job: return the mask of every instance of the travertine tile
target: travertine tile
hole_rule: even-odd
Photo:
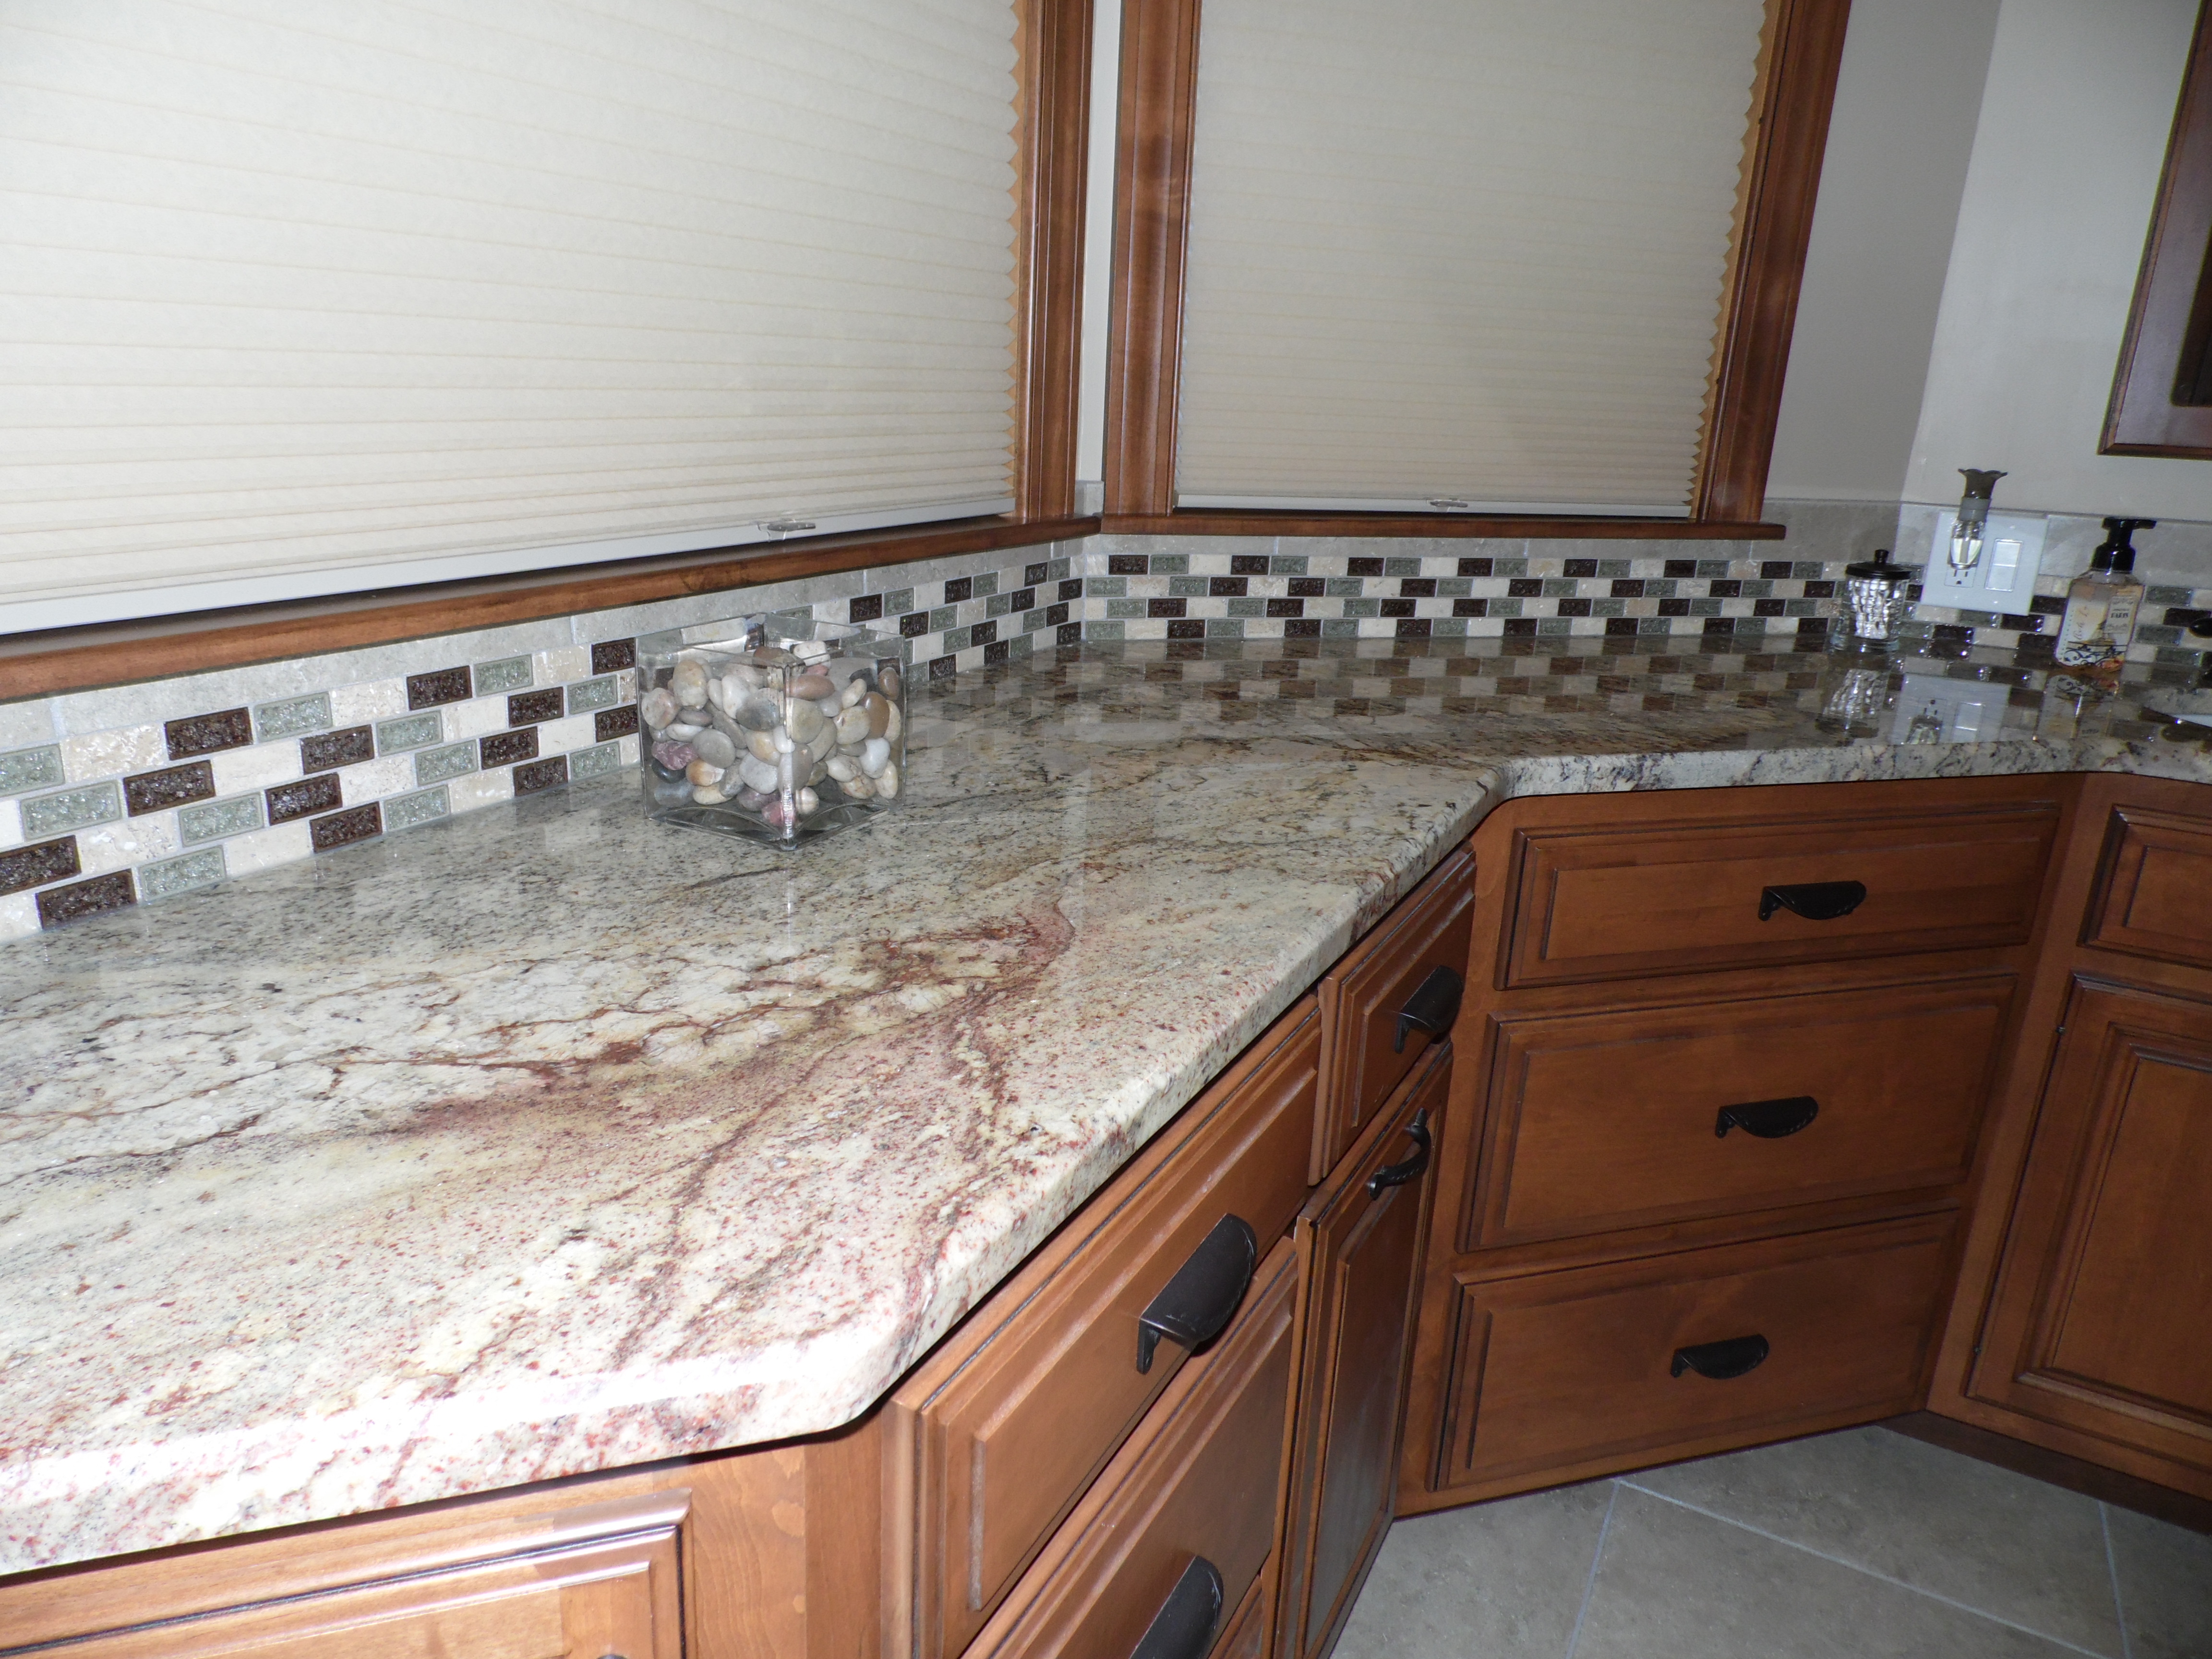
[[[76,782],[156,768],[167,763],[167,754],[160,726],[143,725],[91,735],[65,738],[59,745],[68,781]]]
[[[243,749],[220,751],[210,757],[216,793],[221,797],[258,790],[301,777],[301,757],[297,741],[262,744]]]
[[[303,819],[277,825],[237,837],[223,843],[230,874],[240,876],[307,857],[313,849],[307,824]]]

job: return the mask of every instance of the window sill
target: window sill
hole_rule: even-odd
[[[1548,516],[1487,517],[1468,514],[1293,513],[1191,508],[1161,514],[1108,514],[1103,522],[1108,534],[1473,538],[1513,539],[1650,539],[1735,541],[1780,539],[1787,532],[1780,524],[1598,516],[1577,518]]]

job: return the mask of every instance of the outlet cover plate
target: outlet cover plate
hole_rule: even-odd
[[[2044,549],[2047,521],[2044,516],[1991,513],[1986,520],[1982,559],[1960,581],[1948,566],[1948,553],[1957,515],[1954,508],[1939,513],[1923,574],[1921,603],[1977,612],[2023,614],[2028,611]]]

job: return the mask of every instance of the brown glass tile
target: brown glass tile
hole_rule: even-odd
[[[1049,580],[1049,567],[1048,562],[1025,563],[1023,579],[1024,585],[1032,586],[1040,585]]]
[[[129,871],[122,871],[46,890],[36,894],[36,903],[42,927],[52,927],[90,915],[132,905],[137,902],[132,878]]]
[[[513,777],[514,793],[518,796],[543,790],[568,781],[568,763],[566,756],[556,756],[514,767]]]
[[[1232,555],[1231,562],[1231,574],[1239,576],[1267,575],[1271,572],[1268,555]]]
[[[310,774],[331,770],[341,766],[358,763],[375,758],[373,729],[366,725],[301,738],[301,743],[302,772]]]
[[[635,639],[623,638],[594,643],[591,648],[592,673],[595,676],[617,672],[635,666]]]
[[[1295,577],[1288,579],[1288,592],[1292,598],[1318,598],[1326,596],[1326,580],[1319,577]]]
[[[405,679],[410,711],[468,700],[473,695],[470,669],[465,665],[410,676]]]
[[[272,825],[334,809],[343,805],[340,782],[334,773],[328,773],[270,787],[264,791],[268,823]]]
[[[168,720],[164,727],[167,755],[173,761],[247,745],[253,740],[251,717],[248,709],[241,708]]]
[[[988,646],[998,641],[998,619],[988,619],[974,624],[969,631],[970,646]],[[1004,660],[1004,653],[1000,654],[999,660]]]
[[[210,763],[204,760],[124,778],[123,787],[127,814],[134,817],[214,797],[216,793]]]
[[[1202,641],[1204,637],[1204,622],[1200,619],[1170,620],[1167,629],[1167,636],[1170,641]]]
[[[933,682],[952,678],[957,670],[957,659],[950,654],[930,659],[927,665],[929,679]]]
[[[507,732],[489,735],[480,739],[480,765],[486,770],[537,758],[538,752],[538,732],[534,725]]]
[[[371,802],[312,820],[309,826],[313,849],[319,853],[377,836],[382,832],[380,805]]]
[[[1458,560],[1456,574],[1460,576],[1489,578],[1494,574],[1492,559],[1464,557]]]
[[[561,718],[565,711],[562,687],[554,687],[510,695],[507,700],[507,714],[510,727],[519,727]]]
[[[1249,593],[1249,578],[1239,576],[1216,576],[1208,579],[1208,597],[1246,597]]]
[[[878,593],[852,596],[848,602],[848,622],[856,624],[879,620],[883,617],[884,605],[883,594]]]
[[[1346,572],[1348,575],[1357,577],[1379,577],[1384,574],[1384,562],[1380,556],[1353,556],[1347,559]]]
[[[1148,556],[1144,555],[1109,554],[1109,575],[1143,575],[1148,574]]]
[[[1034,586],[1026,586],[1007,597],[1006,610],[1010,612],[1017,614],[1025,612],[1036,607],[1036,591]]]
[[[595,742],[603,743],[624,736],[636,733],[639,729],[639,714],[635,706],[626,704],[617,708],[599,711],[595,716]]]
[[[947,580],[945,584],[945,605],[953,605],[970,599],[973,596],[973,577],[963,577]]]
[[[1010,660],[1011,653],[1011,641],[996,641],[984,643],[984,662],[987,666],[1003,664]]]
[[[1594,558],[1569,558],[1563,562],[1563,576],[1567,579],[1595,578],[1598,574],[1598,562]]]
[[[1063,647],[1079,647],[1082,641],[1083,623],[1078,622],[1068,622],[1059,624],[1056,633],[1057,645]]]
[[[76,838],[72,836],[0,852],[0,894],[10,894],[76,875],[81,870]]]
[[[1044,617],[1046,626],[1056,628],[1070,621],[1070,605],[1065,602],[1050,605],[1045,607]]]
[[[1662,573],[1666,578],[1678,578],[1694,577],[1697,574],[1697,562],[1693,559],[1668,559],[1663,562]]]
[[[903,615],[899,619],[899,632],[902,637],[916,638],[928,632],[928,611],[918,610]]]

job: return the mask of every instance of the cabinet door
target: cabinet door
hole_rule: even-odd
[[[1301,1214],[1297,1232],[1304,1277],[1299,1389],[1292,1445],[1278,1653],[1286,1659],[1311,1659],[1332,1646],[1392,1519],[1420,1260],[1434,1187],[1431,1150],[1446,1102],[1453,1050],[1448,1042],[1437,1049]]]
[[[2173,1483],[2202,1489],[2212,1468],[2212,1003],[2172,994],[2077,981],[2035,1132],[1971,1391],[1980,1399],[2161,1459]]]

